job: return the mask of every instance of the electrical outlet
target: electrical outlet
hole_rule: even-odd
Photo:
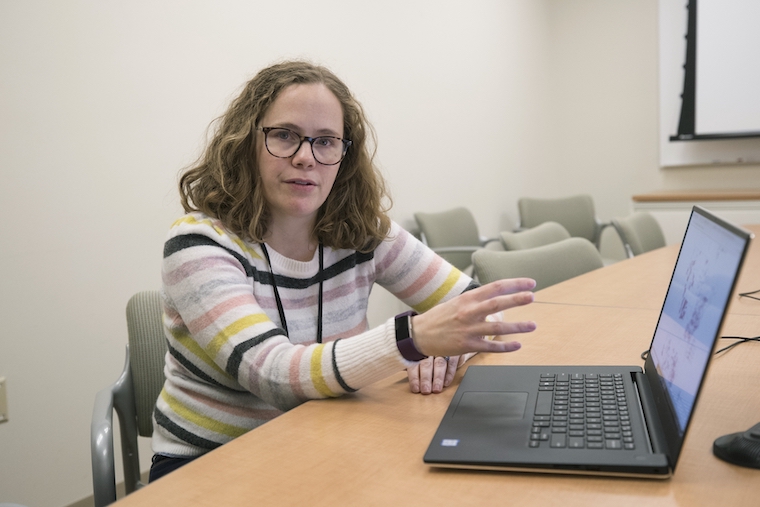
[[[6,386],[6,381],[5,377],[0,377],[0,423],[7,422],[9,418],[8,415],[7,399]]]

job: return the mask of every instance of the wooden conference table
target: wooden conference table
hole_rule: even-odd
[[[757,375],[760,370],[760,343],[750,341],[714,358],[675,475],[669,480],[631,479],[438,469],[425,465],[421,459],[454,393],[456,384],[437,396],[410,395],[404,372],[340,399],[308,402],[118,502],[120,506],[284,506],[418,506],[520,505],[543,506],[669,506],[760,505],[760,470],[737,467],[712,456],[712,442],[721,435],[745,430],[760,421],[760,392]],[[519,338],[524,347],[516,353],[478,355],[468,364],[642,364],[640,353],[648,348],[677,253],[675,245],[609,266],[536,293],[536,303],[507,313],[510,319],[534,319],[539,330]],[[735,297],[722,334],[754,336],[760,334],[760,301]],[[760,289],[760,246],[753,245],[739,284],[740,292]],[[760,226],[749,227],[760,236]]]

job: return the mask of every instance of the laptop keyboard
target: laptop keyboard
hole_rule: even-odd
[[[529,443],[532,448],[545,447],[579,449],[597,449],[630,450],[635,449],[622,374],[541,373],[539,390]]]

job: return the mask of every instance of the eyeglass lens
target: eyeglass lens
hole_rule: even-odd
[[[343,139],[331,136],[323,136],[314,138],[302,137],[292,131],[282,128],[271,128],[264,129],[267,149],[273,156],[283,158],[288,158],[294,155],[300,147],[303,141],[310,142],[313,155],[316,161],[324,165],[334,165],[341,161],[346,152],[348,145]]]

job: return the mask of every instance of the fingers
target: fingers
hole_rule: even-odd
[[[528,305],[534,301],[534,295],[532,292],[519,292],[519,293],[497,296],[491,298],[481,302],[475,306],[478,318],[483,319],[489,315],[495,314],[511,308]]]
[[[443,387],[448,387],[453,381],[455,377],[460,362],[461,356],[453,356],[446,359],[447,366],[444,378]]]
[[[432,390],[434,366],[434,357],[429,357],[419,362],[420,380],[419,392],[423,394],[430,394]]]
[[[407,372],[410,389],[412,393],[420,393],[420,376],[419,365],[415,365],[407,369]]]
[[[444,388],[450,386],[455,377],[457,368],[460,363],[460,356],[444,357],[429,357],[419,362],[416,366],[410,367],[407,371],[411,392],[425,394],[438,393],[442,392]]]
[[[482,336],[493,336],[493,337],[512,334],[528,333],[534,331],[537,327],[536,323],[532,321],[506,322],[500,321],[484,321],[474,328],[478,334],[478,340]]]
[[[535,287],[535,281],[528,278],[499,280],[466,292],[413,318],[414,326],[413,340],[417,349],[427,356],[452,356],[472,352],[506,352],[517,350],[521,345],[516,342],[499,342],[487,343],[485,336],[501,336],[510,334],[531,332],[536,329],[536,324],[530,321],[504,322],[502,318],[488,318],[492,315],[502,316],[502,312],[511,308],[530,304],[534,298],[533,293],[529,291]],[[430,368],[431,380],[434,374],[442,370],[442,364],[436,371],[434,363],[420,368]],[[427,392],[424,383],[426,378],[420,371],[420,392]],[[446,374],[439,378],[445,387]],[[437,389],[437,385],[431,385],[431,390]]]
[[[443,389],[445,385],[447,386],[453,378],[451,374],[451,378],[447,384],[446,381],[447,377],[449,377],[448,373],[449,367],[449,357],[435,357],[433,361],[432,390],[435,393],[440,393]]]
[[[507,352],[513,352],[521,348],[521,343],[516,341],[511,341],[483,340],[482,348],[480,352],[502,353]]]
[[[522,306],[532,303],[535,295],[530,291],[535,287],[535,281],[527,278],[519,278],[517,279],[505,279],[495,281],[473,290],[466,292],[459,296],[465,305],[466,311],[464,317],[475,320],[483,320],[489,315],[496,314],[515,307]]]
[[[471,295],[479,299],[484,300],[492,299],[496,297],[532,291],[536,285],[535,280],[528,278],[516,278],[512,279],[504,279],[495,281],[482,286],[476,289],[466,292],[465,294]]]

